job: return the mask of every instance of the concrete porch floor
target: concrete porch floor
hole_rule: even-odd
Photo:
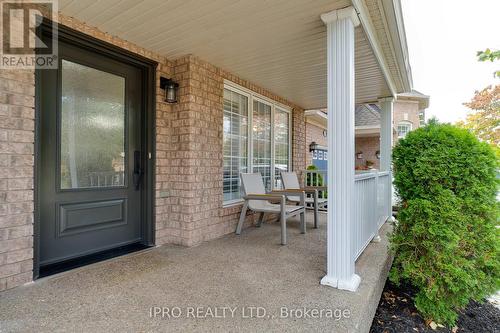
[[[368,332],[384,285],[391,259],[387,250],[387,236],[390,226],[386,224],[381,230],[382,242],[371,243],[357,262],[356,269],[362,280],[357,292],[351,293],[320,285],[319,281],[324,276],[326,267],[326,214],[321,214],[320,229],[312,229],[312,215],[308,214],[308,234],[300,235],[298,220],[289,224],[287,246],[280,246],[279,224],[265,224],[260,228],[251,227],[243,230],[242,236],[229,235],[192,248],[164,246],[110,260],[39,280],[35,282],[0,294],[0,332],[64,332],[108,332],[197,331],[201,332],[240,331],[282,331]],[[297,311],[293,318],[281,318],[281,307],[290,310],[323,309],[323,318],[306,318]],[[164,307],[180,318],[150,317],[151,307]],[[227,307],[225,318],[210,318],[215,315],[223,316],[223,307]],[[261,307],[258,313],[255,308],[251,319],[252,307]]]

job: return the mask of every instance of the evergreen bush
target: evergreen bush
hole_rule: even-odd
[[[408,134],[406,138],[399,141],[393,152],[394,174],[394,183],[402,205],[398,215],[398,222],[391,237],[391,247],[396,255],[389,279],[397,283],[403,280],[417,288],[418,292],[415,298],[415,305],[425,318],[451,326],[455,323],[458,311],[466,306],[470,300],[480,301],[500,288],[499,229],[498,230],[497,179],[498,162],[491,146],[481,142],[466,130],[447,124],[438,124],[434,122]]]

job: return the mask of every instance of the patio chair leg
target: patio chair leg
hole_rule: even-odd
[[[314,228],[317,229],[318,227],[318,220],[319,216],[318,211],[319,213],[318,195],[318,191],[315,191],[314,196]]]
[[[239,220],[236,230],[236,234],[239,235],[241,234],[241,230],[246,216],[247,206],[248,208],[248,201],[245,201],[245,202],[242,209]]]
[[[257,227],[261,227],[261,225],[264,219],[264,212],[261,212],[259,215],[258,224],[257,222]]]
[[[286,245],[287,243],[286,226],[286,214],[282,214],[280,215],[281,233],[281,245]]]
[[[306,233],[306,229],[305,214],[305,209],[304,207],[302,213],[300,213],[301,229],[301,233],[304,234]]]

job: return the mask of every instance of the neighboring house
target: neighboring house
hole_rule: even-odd
[[[242,205],[239,177],[240,172],[261,172],[268,190],[280,188],[280,171],[293,170],[301,176],[307,165],[307,134],[306,109],[328,108],[329,164],[336,173],[328,176],[343,182],[328,182],[329,206],[337,214],[329,214],[324,285],[355,291],[361,279],[354,271],[355,262],[391,213],[389,195],[377,196],[376,179],[390,183],[391,98],[413,90],[400,0],[284,1],[272,5],[267,1],[169,1],[164,3],[141,1],[132,5],[118,1],[59,0],[59,12],[49,19],[59,22],[57,36],[47,18],[41,28],[41,38],[47,46],[58,36],[58,69],[2,69],[0,73],[0,148],[2,172],[0,179],[0,290],[13,288],[93,256],[101,258],[118,248],[123,252],[167,244],[191,246],[234,232]],[[354,107],[381,99],[381,173],[355,178]],[[370,211],[362,222],[355,211],[354,193],[363,204],[355,209]],[[373,215],[375,196],[379,198],[378,215]],[[400,120],[416,122],[408,110],[408,120]],[[248,215],[247,225],[255,216]]]
[[[373,162],[373,168],[380,169],[380,115],[381,111],[379,107],[376,103],[365,103],[357,106],[355,110],[355,129],[356,127],[355,165],[357,169],[365,169],[368,161]],[[398,99],[393,103],[393,144],[396,144],[399,139],[403,138],[411,131],[423,125],[425,121],[425,111],[429,104],[430,97],[414,90],[410,93],[398,95]],[[320,110],[306,110],[306,122],[307,164],[324,165],[324,152],[327,151],[327,120],[326,109]],[[321,155],[315,150],[311,150],[310,147],[313,142],[318,145],[317,150],[321,151]]]

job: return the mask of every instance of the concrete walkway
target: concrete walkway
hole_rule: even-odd
[[[289,230],[289,245],[280,247],[280,232],[278,224],[265,224],[260,228],[246,228],[241,236],[230,235],[192,248],[165,246],[118,258],[39,280],[31,284],[0,293],[0,332],[184,332],[218,332],[227,331],[268,332],[276,331],[285,332],[321,331],[328,332],[368,332],[386,277],[390,261],[387,250],[387,233],[390,227],[385,225],[382,230],[382,242],[370,244],[358,261],[356,270],[363,280],[356,294],[319,285],[320,278],[325,275],[326,231],[324,214],[318,230],[312,229],[312,216],[307,215],[308,234],[300,235],[298,220],[291,224]]]

